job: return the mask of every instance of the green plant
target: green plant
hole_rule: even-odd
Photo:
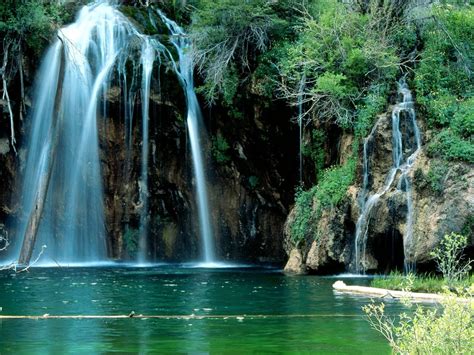
[[[447,286],[447,281],[438,275],[430,274],[417,274],[413,276],[413,281],[410,287],[410,290],[416,292],[443,293]],[[402,290],[406,288],[406,275],[398,271],[394,271],[387,275],[374,278],[370,284],[373,287],[395,290]],[[470,285],[474,283],[474,275],[469,276],[471,277],[462,279],[458,285],[462,288],[469,288]]]
[[[294,218],[292,222],[290,227],[291,235],[291,240],[294,245],[298,245],[302,241],[303,241],[310,230],[313,223],[314,216],[313,215],[314,197],[316,192],[317,186],[316,186],[311,189],[307,191],[305,191],[300,187],[297,188],[295,195],[295,205]]]
[[[454,233],[452,233],[444,236],[439,245],[431,254],[435,259],[438,269],[443,275],[447,282],[447,284],[450,288],[455,286],[458,281],[466,277],[471,269],[471,260],[463,261],[463,251],[467,244],[467,240],[466,236]]]
[[[229,154],[228,156],[228,151],[230,147],[227,141],[221,134],[217,134],[212,140],[212,153],[216,161],[220,164],[224,164],[231,160]]]
[[[429,155],[433,157],[441,157],[447,159],[463,160],[474,164],[474,143],[472,139],[464,139],[458,135],[455,131],[450,128],[446,128],[441,130],[433,139],[432,143],[429,144],[428,149]]]
[[[436,160],[431,163],[429,172],[426,176],[426,178],[432,191],[439,195],[441,195],[444,191],[445,186],[445,182],[448,177],[448,173],[449,169],[446,161],[436,161]]]
[[[434,6],[429,10],[433,20],[427,22],[421,27],[420,38],[424,45],[422,50],[419,64],[415,68],[414,82],[420,111],[426,119],[430,127],[436,131],[434,137],[428,148],[428,152],[431,156],[474,162],[474,142],[473,138],[474,126],[474,86],[472,78],[472,63],[474,56],[474,8],[468,5],[459,4],[455,5],[442,5]]]
[[[375,6],[375,1],[367,1],[371,4],[365,13],[354,11],[354,8],[336,1],[326,1],[322,2],[313,2],[314,6],[309,5],[299,29],[299,35],[296,41],[287,43],[278,48],[279,54],[277,65],[281,79],[279,86],[280,94],[295,106],[303,99],[306,115],[315,121],[333,122],[345,129],[357,127],[358,132],[365,132],[370,126],[373,119],[386,102],[386,95],[379,95],[388,82],[394,82],[400,63],[393,45],[392,34],[400,27],[396,19],[390,19],[391,25],[380,29],[381,24],[390,18],[383,8],[389,1],[381,3],[379,7]],[[301,82],[306,83],[302,88]]]
[[[247,74],[255,68],[257,60],[257,56],[267,50],[270,45],[272,38],[279,36],[279,32],[285,32],[286,22],[281,15],[281,11],[287,1],[278,2],[278,4],[264,0],[245,1],[235,0],[225,0],[219,1],[199,0],[192,16],[192,24],[190,28],[190,35],[195,45],[193,55],[198,69],[204,79],[204,84],[201,89],[209,103],[213,103],[220,95],[228,103],[232,102],[234,96],[237,92],[241,74]]]
[[[343,200],[346,195],[348,188],[353,181],[355,176],[356,160],[352,156],[344,165],[338,166],[334,166],[325,170],[321,174],[320,179],[317,185],[306,191],[298,188],[295,195],[295,208],[294,217],[291,222],[290,229],[292,242],[296,245],[304,239],[311,232],[313,232],[313,238],[317,237],[317,233],[316,226],[322,214],[323,210],[337,207]]]
[[[474,309],[471,302],[463,302],[448,293],[441,303],[441,309],[426,309],[419,305],[413,314],[401,313],[397,323],[385,314],[385,305],[372,303],[362,307],[372,328],[378,331],[385,337],[396,354],[471,354],[474,346],[474,327],[473,323]],[[473,295],[469,293],[464,295],[468,299]]]
[[[302,154],[306,157],[310,158],[313,162],[315,168],[316,176],[323,170],[325,159],[325,155],[324,144],[326,139],[326,135],[324,130],[319,129],[313,129],[311,132],[311,139],[304,144],[302,148]]]

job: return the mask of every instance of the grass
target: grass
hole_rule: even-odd
[[[413,283],[410,288],[411,291],[418,292],[439,293],[443,292],[447,286],[447,281],[440,276],[429,274],[421,274],[419,275],[414,275],[413,279]],[[407,276],[399,272],[391,272],[389,275],[375,278],[371,282],[371,287],[381,288],[395,290],[402,290],[408,287]],[[474,275],[470,275],[469,277],[463,280],[459,281],[459,287],[464,288],[470,287],[474,282]]]

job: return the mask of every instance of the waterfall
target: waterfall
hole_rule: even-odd
[[[59,30],[58,38],[48,51],[41,66],[34,93],[34,107],[31,118],[32,125],[27,148],[27,155],[22,192],[23,221],[19,227],[20,236],[25,235],[31,221],[38,224],[34,236],[38,242],[32,244],[48,246],[42,260],[59,263],[77,263],[102,261],[107,258],[105,235],[102,176],[101,177],[97,119],[106,116],[106,104],[100,105],[100,100],[104,98],[113,78],[114,67],[124,80],[125,116],[129,128],[127,144],[131,150],[131,121],[133,113],[133,94],[127,90],[125,64],[131,57],[133,38],[142,44],[140,62],[143,68],[141,93],[143,126],[142,169],[140,184],[140,197],[142,208],[143,238],[146,238],[148,194],[147,174],[148,164],[148,105],[151,74],[156,55],[164,50],[161,44],[155,40],[141,34],[117,8],[103,0],[83,7],[74,23]],[[42,208],[38,218],[37,214],[38,202]]]
[[[191,54],[190,56],[191,43],[184,32],[181,27],[158,11],[159,14],[165,23],[172,35],[171,41],[176,48],[179,59],[179,75],[184,89],[187,102],[187,123],[188,131],[191,147],[196,184],[196,191],[198,199],[198,210],[200,226],[200,232],[202,241],[203,249],[204,262],[211,263],[215,261],[213,236],[209,212],[209,206],[205,175],[205,170],[200,139],[202,128],[200,107],[194,90],[193,71],[193,62]]]
[[[306,83],[306,76],[304,73],[300,83],[298,98],[298,115],[299,137],[299,183],[302,187],[303,179],[303,158],[302,154],[303,146],[303,103],[304,91]]]
[[[363,154],[363,184],[358,198],[358,202],[360,210],[360,215],[356,224],[355,243],[354,251],[355,259],[355,272],[360,273],[365,272],[366,250],[371,213],[372,209],[383,195],[391,189],[398,173],[400,173],[398,180],[397,189],[404,192],[406,197],[407,209],[406,231],[403,240],[403,244],[405,260],[411,247],[413,229],[413,214],[412,191],[409,174],[415,160],[421,149],[421,137],[416,118],[412,96],[404,77],[398,82],[398,92],[402,97],[402,101],[395,105],[392,112],[392,139],[393,163],[385,179],[383,186],[375,193],[369,195],[369,178],[370,170],[368,158],[368,147],[374,139],[374,134],[380,121],[377,121],[369,135],[364,139]],[[404,147],[403,142],[403,136],[400,127],[400,116],[404,112],[410,119],[414,134],[415,147]],[[412,151],[410,155],[404,160],[404,151],[408,149]],[[406,261],[405,269],[409,268]]]
[[[141,178],[139,184],[141,210],[140,217],[140,231],[139,250],[138,261],[142,263],[146,261],[147,251],[147,240],[149,223],[148,212],[148,197],[149,193],[148,186],[148,170],[149,148],[149,134],[148,130],[149,112],[149,103],[151,76],[155,57],[155,52],[153,47],[149,41],[144,41],[142,47],[141,55],[142,73],[141,99],[142,109],[142,140],[141,163]]]

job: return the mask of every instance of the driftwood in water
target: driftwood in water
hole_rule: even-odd
[[[62,120],[59,104],[61,96],[62,88],[63,65],[61,65],[59,76],[58,85],[56,93],[56,98],[54,110],[58,113],[56,120],[52,124],[50,128],[49,135],[50,146],[46,158],[47,160],[45,164],[44,174],[40,178],[39,187],[35,196],[34,205],[30,214],[25,232],[18,262],[19,265],[27,266],[30,262],[35,245],[38,231],[44,208],[51,178],[53,172],[59,138],[60,125]]]
[[[336,281],[333,285],[333,290],[340,292],[352,294],[356,294],[364,296],[381,298],[404,299],[409,299],[419,301],[425,301],[429,302],[440,301],[443,299],[443,295],[437,294],[402,291],[398,291],[379,288],[362,286],[350,286],[346,285],[343,281]]]

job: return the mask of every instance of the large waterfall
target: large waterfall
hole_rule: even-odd
[[[193,69],[193,63],[191,53],[190,55],[191,44],[184,32],[174,21],[168,19],[160,12],[159,12],[163,20],[172,34],[171,40],[177,50],[179,57],[179,72],[182,84],[185,90],[187,105],[187,122],[189,137],[190,138],[196,184],[196,191],[198,199],[198,207],[200,227],[203,248],[204,262],[211,263],[215,261],[213,236],[209,212],[209,206],[205,175],[205,168],[200,140],[202,130],[201,113],[198,101],[194,90]]]
[[[100,160],[98,120],[107,117],[106,93],[112,84],[118,81],[123,94],[123,113],[126,129],[127,154],[123,179],[126,184],[130,178],[130,152],[132,148],[132,122],[137,91],[140,95],[142,119],[141,171],[138,183],[139,193],[140,228],[137,260],[144,263],[147,259],[147,240],[149,224],[149,199],[148,176],[149,144],[148,122],[149,118],[149,103],[154,65],[160,62],[161,54],[174,63],[171,53],[154,37],[144,35],[119,11],[118,7],[105,1],[98,1],[82,8],[75,23],[58,30],[58,38],[48,51],[41,67],[34,94],[34,110],[31,117],[32,126],[27,148],[27,154],[22,193],[23,218],[19,230],[19,236],[24,238],[20,253],[20,263],[28,263],[31,258],[43,252],[41,261],[65,264],[104,261],[107,257],[106,236],[103,205],[104,201]],[[188,126],[191,142],[198,197],[199,217],[204,244],[204,259],[208,262],[214,260],[214,253],[209,216],[203,161],[199,139],[199,107],[193,87],[193,71],[191,59],[185,52],[189,44],[180,28],[160,13],[173,35],[172,43],[177,47],[179,54],[179,69],[175,66],[176,72],[185,89],[188,107]],[[132,76],[127,68],[127,62],[132,62]]]
[[[356,226],[354,254],[355,272],[360,273],[365,272],[366,268],[366,250],[371,213],[374,206],[376,206],[381,197],[391,189],[398,175],[397,189],[401,191],[405,194],[407,207],[406,228],[403,238],[403,248],[406,261],[412,240],[413,209],[412,202],[412,190],[409,175],[412,166],[421,148],[421,138],[419,129],[417,125],[413,99],[404,77],[398,82],[398,92],[402,97],[402,101],[395,105],[392,112],[392,140],[393,162],[392,166],[388,172],[383,185],[377,192],[370,194],[369,187],[369,178],[370,170],[368,153],[368,146],[373,141],[375,133],[380,121],[377,121],[367,138],[365,138],[363,148],[363,183],[358,198],[360,213]],[[413,129],[413,134],[414,146],[404,146],[404,142],[407,143],[409,139],[404,139],[401,130],[401,117],[402,113],[407,115]],[[405,261],[405,270],[411,266]]]

